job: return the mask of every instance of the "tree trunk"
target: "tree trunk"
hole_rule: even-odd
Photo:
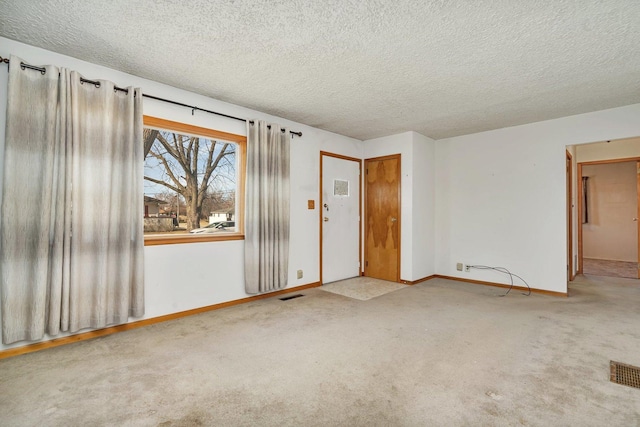
[[[200,218],[201,208],[197,204],[197,198],[190,198],[186,200],[187,232],[193,229],[200,228]]]
[[[144,128],[143,132],[144,146],[143,151],[144,149],[144,154],[145,158],[151,149],[153,144],[155,141],[159,133],[159,131],[154,129]]]

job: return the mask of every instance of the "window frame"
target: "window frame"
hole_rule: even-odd
[[[237,231],[232,233],[224,233],[220,235],[209,234],[151,235],[144,235],[144,246],[222,241],[244,240],[244,207],[246,172],[246,152],[247,136],[235,134],[155,117],[143,115],[143,126],[160,130],[184,133],[188,135],[200,136],[215,140],[220,140],[235,143],[238,148],[238,169],[236,175],[236,207],[235,214]]]

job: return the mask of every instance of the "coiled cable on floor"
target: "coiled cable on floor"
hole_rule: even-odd
[[[470,265],[467,267],[471,268],[483,270],[492,270],[507,274],[509,275],[510,279],[510,286],[505,294],[498,296],[503,297],[509,294],[513,287],[514,283],[513,277],[520,279],[526,286],[528,290],[528,293],[524,293],[521,295],[529,296],[531,293],[531,289],[527,282],[523,278],[516,274],[510,272],[507,268],[503,267],[494,267],[482,265]]]

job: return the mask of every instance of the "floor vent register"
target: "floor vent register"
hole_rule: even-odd
[[[302,297],[305,295],[301,294],[297,294],[295,295],[289,296],[281,298],[280,299],[281,301],[285,301],[290,300],[296,298]]]
[[[630,365],[624,364],[619,362],[611,361],[610,364],[610,378],[611,382],[636,388],[640,388],[640,368]]]

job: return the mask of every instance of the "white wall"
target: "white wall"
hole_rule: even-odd
[[[435,141],[418,133],[412,132],[413,142],[413,151],[411,160],[413,164],[412,189],[412,233],[414,237],[412,241],[412,273],[411,280],[419,280],[435,274],[435,196],[436,192],[435,171]]]
[[[36,65],[50,64],[72,68],[82,73],[86,78],[112,80],[121,87],[132,86],[141,87],[143,92],[235,116],[269,120],[303,133],[303,138],[293,137],[291,145],[291,229],[289,287],[317,282],[319,278],[319,254],[318,211],[307,209],[307,200],[315,200],[318,207],[319,185],[319,152],[323,150],[348,156],[361,158],[361,141],[328,132],[219,101],[138,77],[6,39],[0,37],[0,56],[18,55],[26,62]],[[146,319],[246,297],[243,281],[243,241],[227,241],[145,247]],[[197,111],[193,117],[190,109],[148,99],[144,100],[144,114],[233,133],[246,134],[245,123]],[[0,152],[3,152],[6,111],[6,94],[7,76],[6,67],[0,68]],[[0,346],[0,350],[29,344],[24,342],[8,346]],[[304,270],[304,278],[299,280],[295,276],[298,269]]]
[[[612,140],[608,142],[604,141],[576,146],[576,159],[577,163],[605,160],[630,158],[635,157],[640,157],[640,138],[625,138],[627,139]]]
[[[415,132],[406,132],[401,134],[367,140],[363,144],[363,155],[364,159],[396,154],[401,154],[401,263],[400,270],[401,280],[410,281],[418,280],[434,274],[435,248],[434,244],[435,210],[435,169],[434,165],[435,151],[435,141]]]
[[[456,271],[456,262],[505,267],[525,278],[533,288],[566,293],[566,216],[565,151],[567,145],[640,136],[640,103],[634,105],[436,141],[436,270],[438,274],[504,283],[508,283],[508,277],[498,273],[474,270],[468,273]]]

